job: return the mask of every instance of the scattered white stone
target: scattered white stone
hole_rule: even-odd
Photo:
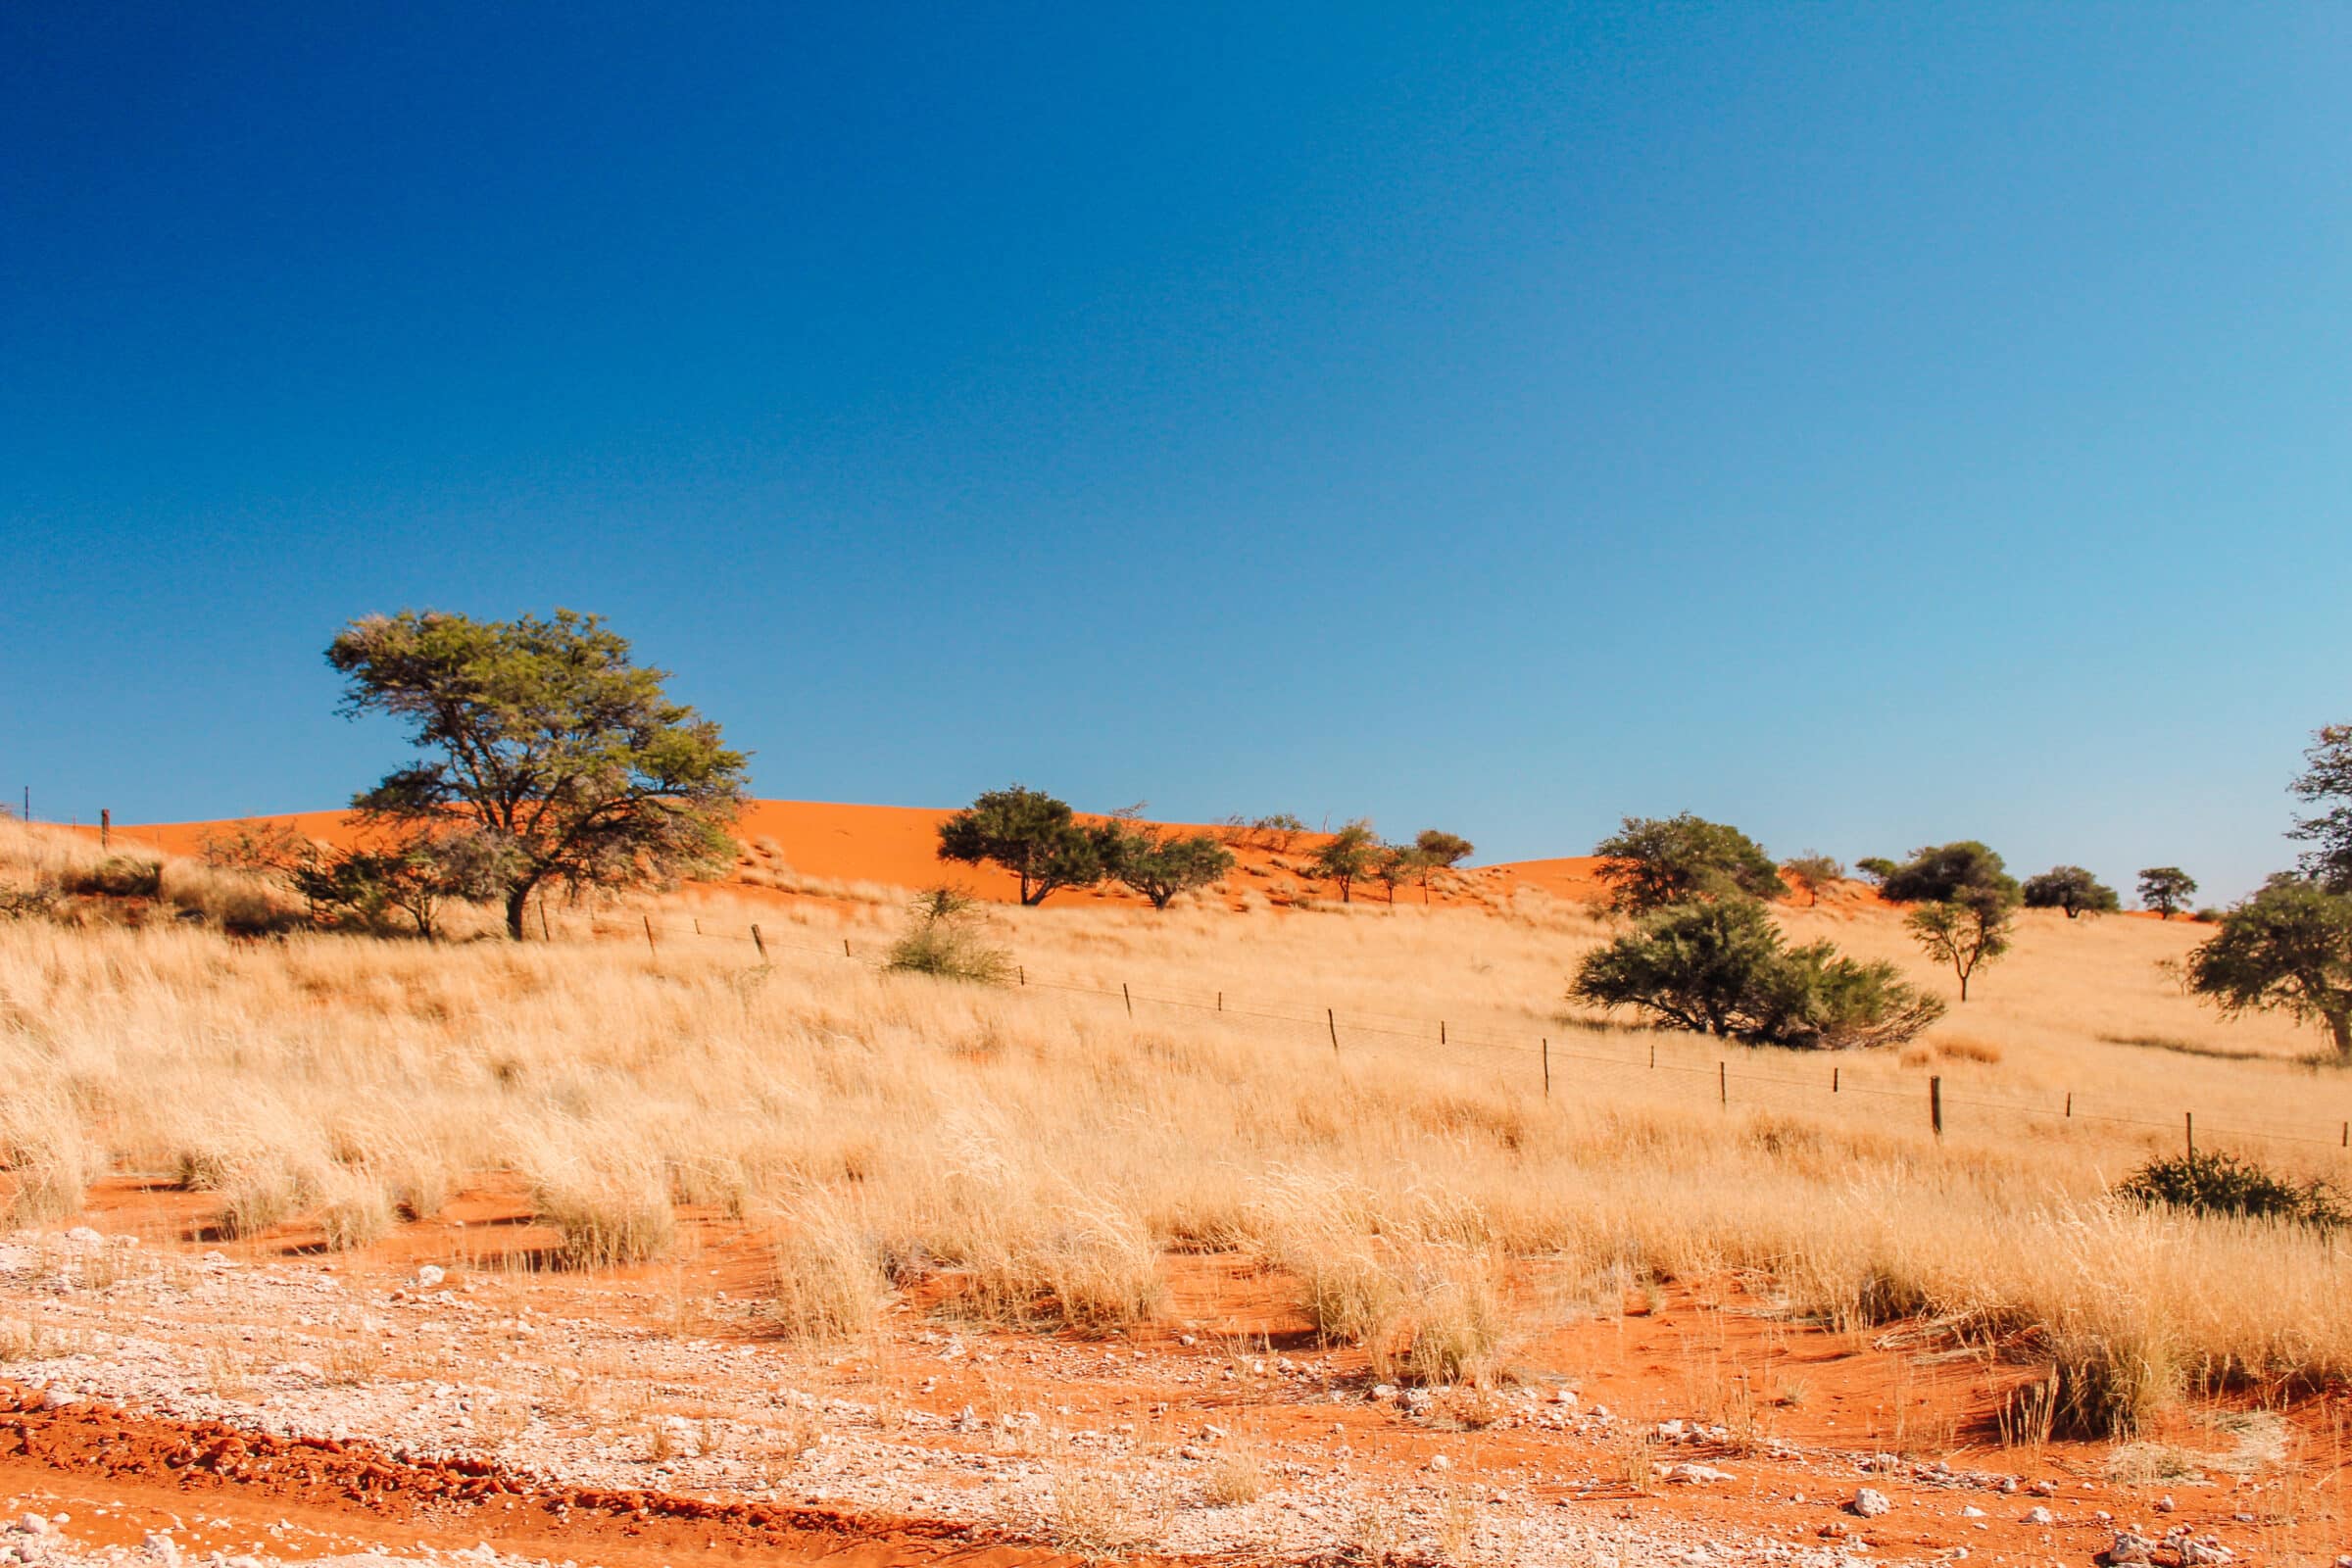
[[[416,1272],[415,1284],[420,1289],[429,1290],[442,1285],[446,1277],[445,1271],[439,1266],[427,1264],[419,1267]]]
[[[1684,1462],[1668,1467],[1663,1477],[1669,1483],[1692,1485],[1708,1485],[1729,1482],[1737,1479],[1730,1473],[1701,1463]]]
[[[75,1246],[85,1248],[98,1248],[105,1246],[105,1237],[95,1229],[87,1226],[76,1226],[66,1232],[66,1240]]]
[[[2028,1511],[2021,1521],[2031,1525],[2047,1526],[2055,1523],[2055,1517],[2051,1510],[2045,1506],[2036,1505]]]
[[[2118,1534],[2100,1557],[2100,1561],[2114,1568],[2118,1565],[2132,1564],[2146,1564],[2152,1562],[2153,1544],[2133,1532],[2125,1531]]]
[[[1980,1519],[1985,1517],[1985,1511],[1973,1505],[1964,1505],[1960,1512],[1963,1518]]]
[[[1877,1518],[1891,1511],[1892,1503],[1884,1494],[1869,1488],[1860,1488],[1847,1505],[1850,1511],[1863,1518]]]
[[[1442,1453],[1432,1456],[1428,1463],[1428,1469],[1439,1471],[1448,1470],[1451,1466],[1452,1462],[1449,1456]]]

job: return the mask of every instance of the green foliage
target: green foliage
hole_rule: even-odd
[[[2331,1185],[2316,1179],[2297,1186],[2258,1164],[2221,1151],[2152,1160],[2119,1185],[2117,1195],[2142,1204],[2170,1206],[2207,1214],[2278,1219],[2329,1230],[2350,1220]]]
[[[1743,896],[1777,901],[1786,890],[1776,865],[1763,849],[1739,829],[1685,812],[1667,819],[1625,817],[1618,833],[1598,843],[1593,853],[1604,859],[1596,874],[1613,890],[1613,907],[1640,914],[1687,901]]]
[[[2014,905],[2021,895],[2017,882],[2006,873],[2001,856],[1978,841],[1959,841],[1916,850],[1911,859],[1884,876],[1880,890],[1886,899],[1904,903],[1955,903],[1977,896]]]
[[[1942,1003],[1906,985],[1890,962],[1864,963],[1842,956],[1826,941],[1790,949],[1762,904],[1742,897],[1670,906],[1644,916],[1636,929],[1586,957],[1568,993],[1571,1001],[1606,1007],[1633,1006],[1671,1026],[1760,1044],[1822,1049],[1841,1049],[1895,1044],[1913,1037],[1943,1013]]]
[[[114,855],[89,866],[71,869],[60,877],[60,884],[67,893],[146,898],[158,897],[161,890],[162,867],[161,862]]]
[[[885,966],[888,970],[918,973],[987,985],[1003,985],[1011,976],[1013,965],[1007,953],[987,943],[979,902],[959,890],[943,885],[923,892],[909,906],[912,921],[889,951]]]
[[[1883,886],[1886,878],[1895,874],[1900,868],[1897,862],[1883,857],[1870,857],[1857,859],[1853,868],[1856,874],[1876,884]]]
[[[1452,868],[1475,853],[1474,843],[1459,835],[1437,829],[1428,829],[1418,835],[1411,849],[1423,858],[1424,863],[1434,868]]]
[[[2280,1009],[2303,1021],[2319,1023],[2329,1030],[2339,1061],[2352,1066],[2352,895],[2331,893],[2320,884],[2292,879],[2276,879],[2222,916],[2219,931],[2189,956],[2184,973],[2190,993],[2209,999],[2227,1014]]]
[[[1806,892],[1809,906],[1818,905],[1821,890],[1845,879],[1846,869],[1837,858],[1821,852],[1809,850],[1784,863],[1781,870]]]
[[[1995,887],[1964,888],[1955,899],[1921,905],[1907,915],[1905,924],[1931,958],[1951,964],[1959,981],[1960,1001],[1966,1003],[1971,978],[1981,966],[1998,959],[2010,950],[2014,931],[2015,884],[2011,881],[2006,889]]]
[[[1384,885],[1389,903],[1394,903],[1397,886],[1418,876],[1424,876],[1435,867],[1422,853],[1414,846],[1384,844],[1378,848],[1370,874]]]
[[[315,915],[333,923],[353,922],[369,929],[380,929],[393,909],[406,913],[420,936],[433,938],[440,908],[446,901],[483,901],[499,896],[513,875],[506,844],[480,831],[419,833],[390,848],[335,852],[314,846],[287,869],[294,890],[308,901]]]
[[[2334,894],[2352,894],[2352,724],[2326,725],[2315,733],[2315,743],[2306,753],[2307,768],[2289,787],[2295,798],[2325,808],[2314,815],[2298,817],[2288,834],[2315,846],[2300,861],[2305,875]]]
[[[1092,831],[1077,823],[1071,807],[1054,797],[1016,783],[1004,789],[987,792],[939,825],[939,859],[969,864],[994,863],[1018,877],[1020,903],[1025,906],[1036,906],[1060,888],[1093,886],[1106,875],[1105,856],[1121,828],[1117,822]]]
[[[2144,868],[2138,873],[2137,894],[2143,906],[2160,913],[2161,917],[2168,920],[2177,912],[2189,906],[2189,901],[2199,886],[2195,880],[2178,866]]]
[[[1348,823],[1328,838],[1309,862],[1314,875],[1334,883],[1340,890],[1344,903],[1350,903],[1353,882],[1377,872],[1383,848],[1368,821],[1359,820]]]
[[[433,833],[458,822],[495,842],[510,937],[521,938],[526,899],[545,880],[598,888],[657,884],[727,864],[734,851],[727,831],[742,798],[747,760],[723,746],[717,725],[663,694],[667,671],[632,664],[629,644],[597,617],[559,609],[553,616],[490,622],[434,611],[352,621],[328,648],[328,662],[346,676],[345,714],[379,712],[406,721],[426,760],[396,771],[353,802],[365,815],[404,831]]]
[[[2091,872],[2080,866],[2061,865],[2025,881],[2022,891],[2023,901],[2027,907],[2061,908],[2070,920],[2084,912],[2111,912],[2120,908],[2120,900],[2115,890],[2099,882]]]
[[[1109,876],[1150,900],[1155,908],[1165,909],[1176,895],[1214,884],[1232,872],[1236,858],[1212,834],[1182,836],[1114,819],[1101,838],[1104,865]]]

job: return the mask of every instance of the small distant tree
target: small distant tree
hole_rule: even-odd
[[[1981,966],[1996,960],[2010,950],[2014,928],[2014,900],[1984,889],[1966,891],[1960,898],[1922,905],[1907,915],[1905,924],[1931,958],[1951,964],[1959,983],[1961,1003],[1967,1002],[1970,980]]]
[[[1895,874],[1900,868],[1897,862],[1884,857],[1870,857],[1857,859],[1853,868],[1856,874],[1876,885],[1883,886],[1886,878]]]
[[[1902,903],[1953,903],[1982,896],[2012,906],[2021,896],[2017,882],[2006,872],[2002,858],[1979,841],[1958,841],[1917,850],[1911,859],[1884,877],[1880,888],[1884,898]]]
[[[1475,853],[1474,843],[1459,835],[1437,829],[1427,829],[1416,837],[1413,847],[1432,866],[1452,868]]]
[[[2190,955],[2184,971],[2189,991],[2213,1002],[2226,1014],[2280,1009],[2303,1021],[2319,1023],[2329,1032],[2339,1064],[2352,1066],[2352,895],[2331,893],[2320,883],[2301,879],[2276,879],[2222,916],[2219,931]]]
[[[1593,853],[1603,860],[1596,873],[1612,890],[1612,906],[1620,910],[1640,914],[1687,901],[1741,896],[1776,901],[1786,891],[1775,863],[1760,846],[1738,829],[1685,812],[1667,819],[1625,817],[1618,833],[1598,843]]]
[[[1237,858],[1211,834],[1179,836],[1160,829],[1120,821],[1102,836],[1104,864],[1110,876],[1164,910],[1178,895],[1214,884],[1233,871]]]
[[[1835,858],[1817,851],[1809,851],[1784,863],[1782,869],[1786,876],[1796,883],[1807,895],[1808,906],[1817,906],[1822,890],[1846,879],[1845,867]]]
[[[1389,904],[1395,904],[1397,887],[1425,871],[1429,866],[1417,848],[1408,845],[1383,844],[1376,851],[1371,875],[1383,884]]]
[[[1357,820],[1348,823],[1331,835],[1317,850],[1309,865],[1314,876],[1334,883],[1340,891],[1344,903],[1351,903],[1351,890],[1355,881],[1375,873],[1378,868],[1382,847],[1369,821]]]
[[[1256,847],[1288,854],[1296,848],[1298,840],[1308,831],[1303,820],[1294,813],[1276,812],[1250,819],[1248,828],[1252,843]]]
[[[1790,950],[1760,902],[1735,897],[1666,906],[1642,917],[1635,930],[1586,956],[1569,991],[1570,1001],[1611,1008],[1630,1005],[1670,1026],[1759,1044],[1827,1049],[1888,1045],[1910,1039],[1943,1013],[1943,1003],[1907,985],[1890,962],[1861,962],[1842,956],[1826,941]]]
[[[597,617],[559,609],[551,619],[528,615],[501,623],[431,611],[352,621],[331,643],[326,659],[347,680],[342,710],[349,716],[377,711],[407,721],[427,760],[398,770],[353,801],[363,817],[406,837],[466,827],[494,841],[509,936],[520,940],[528,897],[551,878],[578,887],[624,887],[659,883],[730,864],[735,849],[728,831],[743,796],[747,758],[723,746],[718,727],[662,692],[668,672],[631,663],[629,644]]]
[[[1117,823],[1094,832],[1077,823],[1070,806],[1047,794],[1016,783],[1004,789],[987,792],[938,825],[938,858],[967,864],[992,863],[1016,875],[1021,905],[1034,907],[1061,888],[1093,886],[1105,876],[1105,851],[1119,830]]]
[[[2145,907],[2159,912],[2161,918],[2169,920],[2176,912],[2190,906],[2190,901],[2198,886],[2195,880],[2178,866],[2144,868],[2138,873],[2137,895]]]
[[[2030,907],[2062,909],[2070,920],[2085,912],[2111,912],[2120,908],[2120,900],[2115,890],[2099,882],[2091,872],[2080,866],[2062,865],[2024,881],[2022,892],[2024,906]]]
[[[2288,835],[2315,846],[2300,858],[2304,875],[2333,893],[2352,894],[2352,724],[2322,726],[2306,753],[2307,768],[2289,787],[2294,797],[2324,808],[2312,815],[2297,818]]]

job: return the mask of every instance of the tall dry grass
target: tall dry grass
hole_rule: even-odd
[[[1287,1271],[1313,1325],[1400,1376],[1453,1383],[1488,1377],[1524,1324],[1527,1277],[1569,1283],[1552,1298],[1600,1301],[1643,1281],[1743,1271],[1781,1291],[1792,1310],[1856,1328],[1919,1314],[2030,1348],[2054,1369],[2080,1424],[2125,1425],[2184,1389],[2352,1377],[2346,1264],[2323,1239],[2275,1225],[2154,1215],[2111,1202],[2106,1187],[2167,1136],[2105,1123],[1961,1115],[1939,1144],[1911,1097],[1922,1076],[1896,1062],[1846,1062],[1848,1093],[1813,1084],[1760,1103],[1716,1104],[1713,1075],[1639,1066],[1650,1036],[1564,1035],[1556,1002],[1569,967],[1606,929],[1587,912],[1532,901],[1506,914],[1372,906],[1338,915],[1042,911],[991,916],[1031,970],[1140,994],[1350,1000],[1349,1020],[1392,1019],[1394,1036],[1356,1027],[1337,1053],[1296,1006],[1177,1011],[1033,986],[997,991],[883,972],[775,941],[772,966],[716,934],[730,918],[880,955],[888,910],[697,906],[710,941],[427,945],[305,935],[255,944],[190,925],[122,929],[0,920],[0,1180],[20,1223],[63,1218],[101,1169],[163,1173],[220,1194],[223,1223],[248,1230],[300,1214],[360,1246],[396,1214],[429,1214],[464,1181],[501,1170],[524,1183],[575,1265],[629,1263],[669,1246],[675,1202],[713,1203],[775,1238],[778,1327],[813,1339],[862,1333],[898,1282],[930,1279],[947,1309],[1004,1322],[1106,1330],[1157,1311],[1169,1249],[1234,1249]],[[1947,1026],[1967,1047],[1933,1063],[1961,1092],[2175,1098],[2242,1116],[2334,1116],[2349,1099],[2343,1080],[2300,1064],[2306,1042],[2274,1024],[2223,1025],[2179,996],[2154,965],[2194,934],[2118,919],[2064,928],[2030,921],[2019,953]],[[1547,1100],[1527,1054],[1437,1045],[1433,1014],[1459,1039],[1550,1031],[1611,1059],[1560,1062]],[[1797,914],[1861,953],[1901,952],[1890,921]],[[1813,1073],[1813,1059],[1739,1054],[1742,1069]],[[2170,1039],[2187,1050],[2116,1045],[2107,1037]],[[1669,1038],[1684,1066],[1715,1054]]]

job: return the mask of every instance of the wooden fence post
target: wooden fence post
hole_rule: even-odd
[[[1544,1095],[1548,1100],[1551,1090],[1551,1078],[1549,1062],[1548,1040],[1546,1036],[1542,1040]]]
[[[1441,1018],[1441,1046],[1446,1045],[1447,1034],[1446,1021]]]
[[[2195,1152],[2193,1124],[2193,1111],[2184,1111],[2184,1130],[2185,1150],[2188,1159],[2193,1162]]]
[[[1132,1019],[1133,1015],[1133,1007],[1132,999],[1127,983],[1122,982],[1122,996],[1125,1003],[1127,1015]]]
[[[767,959],[760,928],[758,923],[752,923],[750,930],[760,958],[763,962]]]
[[[1943,1122],[1940,1084],[1940,1075],[1931,1076],[1930,1085],[1931,1118],[1934,1135],[1939,1139],[1943,1136]]]
[[[1019,985],[1024,988],[1026,984],[1025,965],[1017,965],[1016,969]]]
[[[650,915],[643,916],[645,932],[649,947],[649,953],[658,953],[654,931],[650,919]]]
[[[2073,1092],[2069,1090],[2066,1096],[2065,1117],[2071,1120],[2074,1098]]]
[[[547,912],[544,892],[542,892],[539,902],[539,910],[542,926],[543,943],[552,941]]]
[[[1719,1102],[1728,1107],[1728,1064],[1719,1059]]]
[[[1833,1095],[1840,1092],[1841,1066],[1833,1066]]]
[[[1327,1026],[1329,1030],[1332,1046],[1335,1055],[1339,1053],[1339,1043],[1336,1031],[1336,1015],[1332,1009],[1327,1006]]]
[[[850,940],[845,936],[843,943],[845,958],[855,956],[852,953]]]
[[[111,808],[101,808],[101,846],[102,852],[108,851],[111,841]]]

